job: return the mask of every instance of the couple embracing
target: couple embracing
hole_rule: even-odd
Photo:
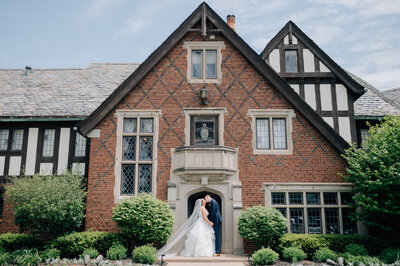
[[[196,200],[192,215],[188,219],[182,226],[175,231],[164,246],[158,251],[158,255],[172,256],[179,255],[189,257],[204,257],[219,256],[221,252],[221,227],[222,219],[218,204],[209,194],[204,197]]]

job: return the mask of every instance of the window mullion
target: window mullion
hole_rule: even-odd
[[[272,119],[273,121],[272,117],[267,118],[269,119],[269,135],[270,149],[273,150],[274,150],[274,144],[272,124]]]
[[[206,58],[205,60],[206,56],[206,49],[203,49],[202,58],[202,62],[203,74],[202,72],[203,76],[204,77],[202,77],[205,82],[206,78]]]

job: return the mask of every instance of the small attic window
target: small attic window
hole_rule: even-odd
[[[193,42],[185,42],[184,47],[188,50],[187,59],[187,79],[189,83],[220,83],[222,75],[221,72],[222,55],[221,50],[225,48],[224,42],[201,42],[195,41]]]
[[[285,58],[286,72],[298,72],[298,59],[297,50],[285,50]]]

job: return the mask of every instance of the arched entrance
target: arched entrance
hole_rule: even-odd
[[[193,210],[196,200],[200,198],[204,198],[207,194],[211,196],[212,198],[216,200],[219,206],[220,210],[221,216],[223,216],[222,205],[222,201],[220,196],[214,193],[207,191],[201,191],[199,192],[198,192],[189,196],[188,201],[188,216],[189,218],[193,211]]]

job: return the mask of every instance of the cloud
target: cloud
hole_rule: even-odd
[[[103,16],[107,13],[115,9],[121,5],[125,0],[94,0],[91,5],[90,5],[86,11],[87,16],[92,19],[98,19],[98,18]]]
[[[134,34],[139,32],[145,28],[149,23],[150,22],[146,19],[138,17],[132,17],[127,20],[122,28],[117,31],[116,30],[116,35],[124,37],[125,36]]]

